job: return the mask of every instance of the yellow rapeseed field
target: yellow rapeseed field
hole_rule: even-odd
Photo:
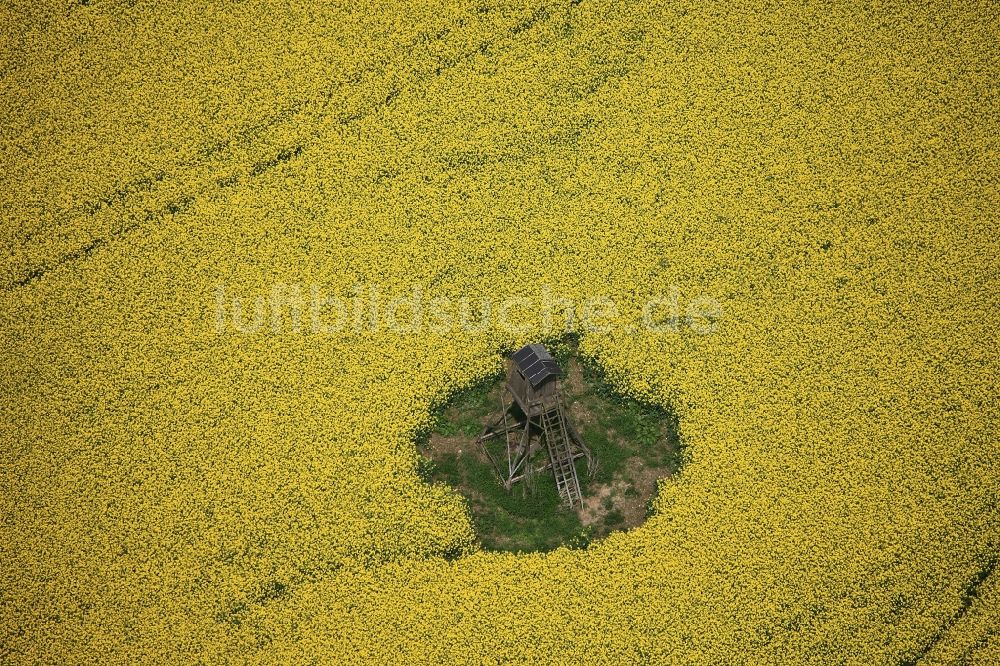
[[[558,663],[993,664],[1000,662],[998,370],[1000,287],[1000,8],[990,0],[928,3],[522,0],[335,3],[180,0],[14,0],[0,9],[0,140],[3,146],[0,198],[0,663],[487,663],[509,660]],[[480,550],[462,497],[417,475],[415,438],[447,395],[494,372],[515,346],[557,336],[562,321],[539,316],[537,304],[552,296],[576,304],[599,296],[616,304],[604,327],[583,332],[581,347],[625,392],[675,409],[689,459],[680,475],[660,485],[655,514],[641,527],[577,550],[514,554]],[[415,294],[428,299],[518,298],[524,325],[393,329],[370,321],[366,304]],[[665,295],[682,304],[714,304],[711,316],[653,330],[643,322],[647,303]],[[335,308],[310,303],[336,296],[348,304],[340,327]]]

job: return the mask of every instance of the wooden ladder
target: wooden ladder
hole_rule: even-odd
[[[565,503],[572,507],[577,503],[582,503],[582,495],[574,463],[574,457],[570,439],[561,410],[557,409],[541,413],[541,421],[550,461],[559,494]]]

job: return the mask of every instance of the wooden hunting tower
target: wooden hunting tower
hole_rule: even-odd
[[[499,418],[485,428],[478,441],[496,469],[505,487],[509,490],[513,484],[524,479],[532,479],[534,474],[552,469],[558,491],[564,503],[572,507],[583,500],[574,461],[586,456],[589,473],[593,467],[592,455],[568,419],[563,407],[560,386],[561,370],[557,362],[541,344],[532,344],[524,347],[513,354],[507,362],[507,378],[501,394],[501,413]],[[501,451],[498,456],[490,451],[490,442],[503,437],[505,454]],[[547,459],[541,466],[533,460],[543,447],[547,452]],[[506,467],[501,464],[504,454],[508,460]]]

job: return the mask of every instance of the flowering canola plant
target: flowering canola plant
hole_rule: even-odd
[[[996,663],[1000,656],[997,579],[1000,447],[996,436],[1000,281],[996,7],[984,1],[917,7],[903,3],[531,2],[216,3],[94,0],[72,4],[47,0],[3,8],[3,172],[0,271],[0,485],[0,660],[6,663],[182,661],[472,663],[505,659],[569,663]],[[356,326],[318,334],[276,309],[254,333],[219,324],[218,294],[250,304],[277,285],[317,285],[339,295],[376,282],[390,298],[421,288],[448,299],[540,298],[542,286],[575,303],[600,294],[618,305],[608,328],[583,334],[581,346],[628,393],[675,409],[690,460],[678,478],[663,481],[649,522],[581,550],[510,554],[479,550],[463,499],[449,488],[420,481],[414,440],[440,400],[499,368],[504,350],[557,335],[558,322],[532,320],[524,327],[402,331]],[[721,306],[712,334],[639,326],[645,303],[676,288],[685,302],[707,294]]]

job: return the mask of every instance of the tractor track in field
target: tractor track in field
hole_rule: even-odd
[[[212,190],[233,187],[266,174],[270,170],[301,156],[313,141],[322,136],[324,124],[333,110],[330,106],[337,92],[350,85],[360,85],[366,77],[375,77],[371,88],[375,91],[354,109],[342,109],[336,118],[340,127],[349,126],[390,107],[409,89],[436,78],[481,55],[504,53],[514,47],[519,39],[552,16],[557,6],[571,12],[580,2],[541,5],[476,43],[475,47],[449,55],[435,55],[433,49],[448,44],[451,38],[461,39],[464,30],[475,27],[477,20],[495,10],[490,7],[480,7],[435,30],[424,31],[377,64],[364,67],[327,87],[315,98],[296,101],[262,122],[249,125],[233,136],[204,144],[190,157],[172,166],[170,171],[188,173],[208,169],[199,179],[197,172],[184,192],[146,210],[116,221],[108,233],[95,237],[71,250],[25,268],[6,280],[1,290],[9,292],[28,286],[62,266],[82,260],[146,224],[183,212]],[[109,214],[138,194],[151,193],[171,183],[167,170],[161,169],[130,180],[112,191],[71,208],[55,222],[54,228],[59,229],[79,220]],[[267,132],[300,119],[310,128],[301,135],[298,142],[255,160],[247,167],[234,166],[224,160],[237,149],[250,147],[263,140]],[[423,50],[430,57],[431,65],[415,71],[408,81],[386,85],[386,73],[393,64],[414,59]],[[28,233],[25,242],[30,242],[36,234]],[[314,117],[302,116],[311,112]]]
[[[979,595],[979,590],[994,573],[1000,560],[994,553],[966,584],[963,589],[958,610],[942,624],[938,630],[914,657],[900,662],[900,666],[916,666],[921,663],[937,644],[941,642],[952,628],[959,623],[971,607],[973,603]],[[971,646],[968,652],[972,652],[975,646]]]

